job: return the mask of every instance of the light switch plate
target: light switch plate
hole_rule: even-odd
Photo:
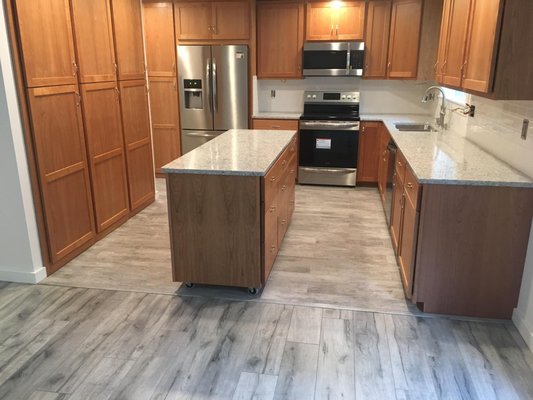
[[[529,125],[529,121],[528,119],[524,119],[523,122],[522,130],[521,134],[521,138],[526,141],[528,132]]]

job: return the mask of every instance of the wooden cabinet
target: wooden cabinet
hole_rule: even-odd
[[[347,1],[338,4],[338,7],[334,4],[330,2],[311,2],[307,4],[306,36],[306,40],[312,40],[316,41],[325,40],[329,41],[334,40],[363,40],[364,35],[365,1]]]
[[[248,1],[215,1],[211,2],[181,2],[175,3],[175,11],[176,33],[178,40],[247,40],[250,36],[250,6]]]
[[[114,27],[116,50],[118,69],[118,80],[124,80],[143,79],[145,76],[145,65],[142,26],[141,5],[140,1],[126,0],[112,0],[113,21]]]
[[[135,80],[133,81],[122,81],[119,86],[121,97],[122,114],[126,152],[126,156],[128,175],[128,183],[130,202],[130,206],[133,211],[138,210],[154,200],[155,192],[155,182],[149,119],[147,91],[145,80]]]
[[[388,78],[411,79],[416,79],[418,68],[418,59],[420,36],[422,13],[422,0],[393,0],[392,7],[390,34],[388,60]]]
[[[128,217],[129,205],[122,125],[121,121],[120,102],[118,90],[115,82],[85,84],[81,86],[82,99],[92,185],[97,231],[101,232],[120,220]]]
[[[94,0],[90,1],[80,0],[71,0],[75,37],[79,68],[79,77],[81,83],[101,82],[112,81],[116,79],[117,65],[115,59],[115,55],[110,0]]]
[[[368,2],[368,7],[366,22],[365,49],[365,69],[364,74],[365,78],[379,78],[384,79],[387,75],[388,49],[390,29],[391,7],[391,0],[372,0]]]
[[[159,2],[155,3],[144,3],[143,4],[144,35],[146,50],[146,60],[148,77],[172,77],[176,76],[176,50],[174,34],[174,22],[173,7],[172,3]]]
[[[358,149],[357,176],[357,183],[376,183],[378,180],[378,173],[380,157],[380,123],[376,122],[363,122],[360,133]]]
[[[299,120],[279,119],[258,119],[254,118],[252,122],[252,129],[277,130],[299,130]]]
[[[502,100],[533,100],[533,79],[529,73],[533,68],[533,27],[525,15],[531,16],[531,3],[524,1],[505,2],[500,0],[477,1],[471,0],[446,0],[442,19],[436,75],[436,80],[441,84]]]
[[[77,249],[92,241],[95,235],[93,208],[87,161],[79,91],[76,85],[63,85],[65,86],[46,87],[29,89],[28,94],[31,110],[31,119],[34,142],[42,194],[49,250],[52,262],[58,262]]]
[[[181,155],[180,127],[179,126],[179,110],[176,78],[153,77],[155,78],[149,78],[151,114],[153,138],[154,157],[156,171]]]
[[[304,26],[304,5],[296,3],[275,3],[259,2],[257,6],[257,78],[289,79],[302,77],[302,57]]]
[[[16,0],[16,8],[18,20],[18,25],[27,87],[77,84],[77,66],[74,47],[69,0]]]

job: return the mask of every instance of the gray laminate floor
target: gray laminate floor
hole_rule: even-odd
[[[300,400],[323,399],[449,399],[533,399],[533,355],[510,323],[486,323],[334,309],[218,299],[42,285],[29,285],[0,283],[0,400],[175,399],[283,399]]]
[[[91,288],[134,291],[138,292],[195,296],[307,306],[342,308],[352,310],[418,314],[415,306],[405,301],[398,271],[377,188],[360,188],[355,189],[297,186],[295,213],[270,277],[260,297],[251,296],[241,289],[218,287],[196,287],[192,290],[171,281],[170,255],[165,187],[164,180],[158,179],[156,202],[50,277],[45,280],[44,284]]]

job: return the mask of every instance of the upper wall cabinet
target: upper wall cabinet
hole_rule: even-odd
[[[314,41],[349,40],[363,40],[364,36],[365,1],[346,1],[344,2],[321,2],[315,3],[311,2],[307,4],[307,21],[306,40]]]
[[[388,60],[388,78],[411,79],[417,78],[419,48],[422,14],[422,0],[393,0],[392,7],[390,33]]]
[[[141,6],[140,1],[132,0],[112,0],[113,19],[115,34],[117,59],[118,63],[118,76],[119,80],[145,79],[145,66],[142,24]]]
[[[181,41],[186,40],[248,40],[250,36],[250,7],[248,1],[215,1],[211,2],[181,2],[175,3],[175,13],[176,31],[177,39]]]
[[[259,2],[257,6],[257,78],[292,79],[302,78],[302,54],[304,30],[304,5],[296,3],[277,3]]]
[[[110,4],[110,0],[94,0],[90,1],[82,0],[71,0],[76,45],[79,64],[79,70],[80,82],[85,83],[101,82],[112,81],[116,79],[117,65],[115,61],[115,53],[112,26],[112,21]]]
[[[33,87],[54,85],[77,84],[77,66],[73,40],[69,1],[65,0],[16,0],[16,6],[27,87]]]
[[[416,79],[418,70],[420,41],[423,11],[422,0],[371,0],[368,4],[368,8],[366,28],[365,78],[382,79]]]
[[[441,84],[497,99],[520,100],[533,100],[533,55],[533,24],[531,24],[532,2],[527,0],[508,1],[498,0],[446,0],[442,20],[439,54],[436,69],[436,80]]]
[[[146,51],[147,68],[149,77],[172,77],[176,76],[176,52],[174,34],[174,24],[173,7],[172,3],[143,3],[144,28]]]

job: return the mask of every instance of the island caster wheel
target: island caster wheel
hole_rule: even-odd
[[[248,288],[248,290],[249,294],[254,295],[256,295],[258,293],[258,289],[256,288]]]
[[[185,286],[188,288],[192,288],[194,287],[194,283],[189,282],[185,282]]]

